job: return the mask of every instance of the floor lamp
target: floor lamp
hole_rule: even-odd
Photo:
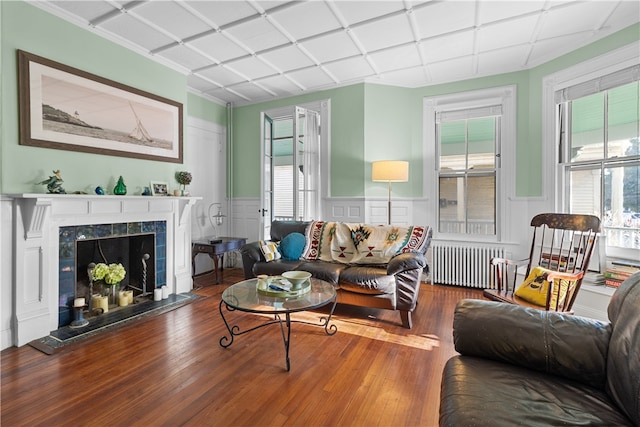
[[[409,163],[406,161],[396,161],[384,160],[382,161],[374,161],[372,164],[372,180],[375,182],[388,182],[388,224],[391,225],[391,182],[408,182],[408,177]]]

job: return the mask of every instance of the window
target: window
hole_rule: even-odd
[[[515,86],[507,86],[429,98],[424,100],[425,122],[425,163],[435,174],[425,174],[425,197],[433,202],[434,218],[426,218],[436,224],[438,237],[453,240],[459,239],[483,241],[501,241],[508,229],[508,219],[505,211],[506,197],[513,193],[513,180],[501,180],[502,176],[510,176],[511,172],[503,169],[514,161],[501,162],[503,158],[512,159],[514,155],[515,139]]]
[[[438,183],[438,227],[440,232],[449,233],[496,235],[496,208],[497,158],[499,146],[501,106],[493,106],[472,110],[464,110],[452,112],[441,112],[436,114],[436,128],[439,154]]]
[[[613,254],[618,250],[640,250],[640,84],[638,80],[640,73],[640,66],[636,65],[593,79],[578,83],[556,91],[558,141],[564,209],[572,213],[594,214],[602,219],[602,235],[606,238],[607,254]]]

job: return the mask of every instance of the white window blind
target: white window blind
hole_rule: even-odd
[[[555,103],[558,104],[591,95],[639,80],[640,74],[640,65],[635,65],[606,75],[571,86],[567,87],[555,92]]]

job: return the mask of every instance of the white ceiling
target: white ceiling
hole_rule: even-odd
[[[322,90],[364,81],[406,87],[417,87],[528,69],[595,41],[640,21],[640,0],[542,1],[439,0],[425,1],[395,0],[225,1],[113,0],[73,1],[49,0],[30,2],[39,7],[186,74],[190,90],[221,102],[241,105]]]

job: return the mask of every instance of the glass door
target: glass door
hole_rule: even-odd
[[[264,113],[261,113],[262,131],[262,146],[263,158],[261,175],[262,185],[261,184],[262,191],[261,204],[259,217],[260,225],[260,239],[270,239],[270,230],[273,214],[273,176],[272,172],[273,168],[273,119]]]

